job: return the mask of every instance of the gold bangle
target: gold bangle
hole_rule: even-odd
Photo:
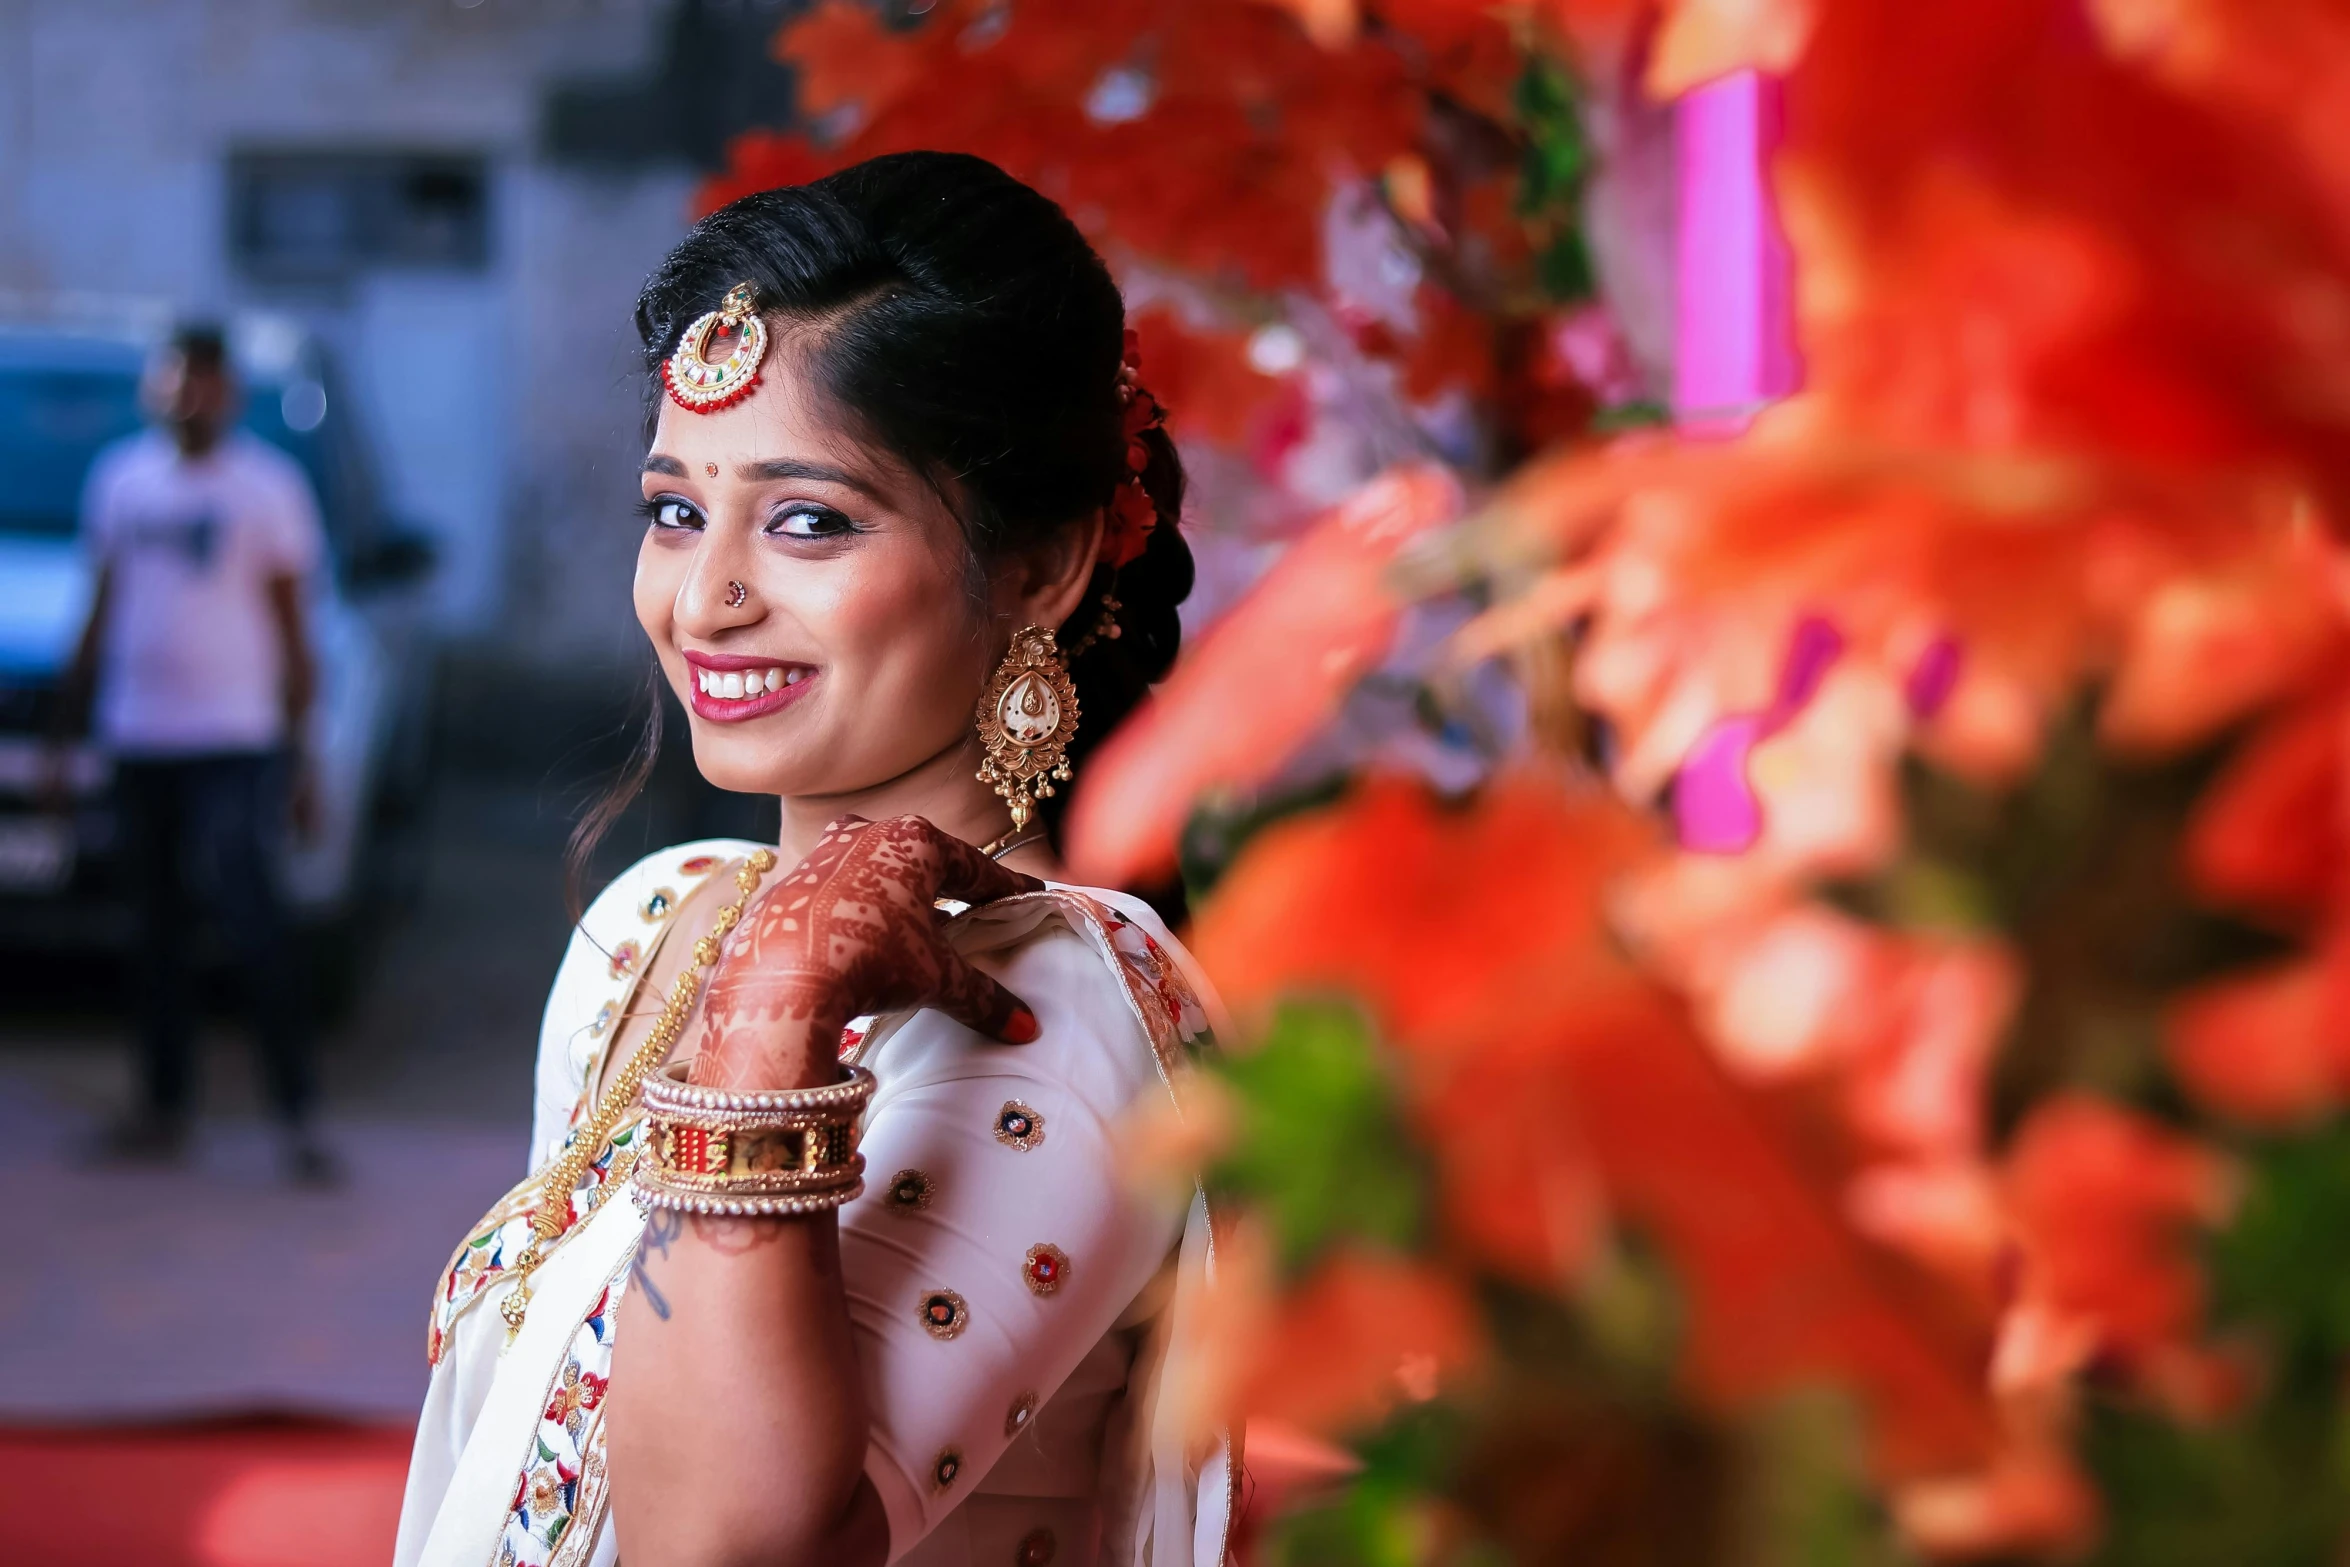
[[[870,1073],[853,1067],[844,1081],[811,1089],[739,1092],[709,1089],[685,1081],[686,1063],[671,1063],[647,1079],[644,1090],[645,1142],[635,1169],[636,1184],[649,1204],[701,1212],[798,1213],[836,1207],[862,1189],[863,1156],[857,1152],[858,1118],[875,1087]]]

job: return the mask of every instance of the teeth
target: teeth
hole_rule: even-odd
[[[800,683],[810,672],[803,668],[770,668],[729,672],[701,669],[696,672],[697,689],[705,695],[722,700],[744,700]]]

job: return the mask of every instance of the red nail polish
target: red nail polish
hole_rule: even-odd
[[[1024,1044],[1034,1041],[1041,1033],[1039,1021],[1031,1010],[1022,1005],[1011,1015],[1002,1032],[1002,1037],[1005,1041],[1016,1044]]]

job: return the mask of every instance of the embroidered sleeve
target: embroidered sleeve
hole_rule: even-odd
[[[1043,1033],[1028,1046],[990,1044],[934,1012],[922,1012],[877,1047],[874,1064],[884,1080],[865,1133],[868,1191],[841,1216],[847,1291],[873,1421],[867,1467],[890,1517],[892,1559],[903,1556],[980,1482],[1152,1280],[1181,1234],[1181,1211],[1129,1191],[1118,1158],[1119,1121],[1136,1097],[1161,1091],[1149,1043],[1101,955],[1058,926],[995,959],[979,958],[1037,1012]]]

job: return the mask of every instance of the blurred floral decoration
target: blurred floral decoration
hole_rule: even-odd
[[[1237,1019],[1207,1108],[1159,1137],[1210,1163],[1245,1214],[1223,1239],[1214,1316],[1178,1389],[1202,1427],[1242,1420],[1260,1452],[1328,1441],[1336,1480],[1259,1498],[1251,1554],[1279,1562],[1869,1563],[1952,1558],[2316,1564],[2350,1546],[2350,716],[2350,14],[2332,0],[1011,0],[943,0],[921,17],[832,0],[782,32],[813,132],[749,136],[712,198],[903,146],[959,146],[994,158],[1068,205],[1150,306],[1148,370],[1190,442],[1272,450],[1317,408],[1364,416],[1305,382],[1337,363],[1403,430],[1379,474],[1325,511],[1207,634],[1081,785],[1069,853],[1085,880],[1190,879],[1196,949]],[[1782,80],[1786,126],[1771,178],[1796,263],[1804,387],[1728,438],[1657,430],[1587,203],[1609,148],[1648,106],[1741,67]],[[1332,747],[1368,686],[1385,683],[1422,736],[1478,758],[1466,773],[1404,746]],[[1364,304],[1340,218],[1365,206],[1408,264],[1401,298]]]

